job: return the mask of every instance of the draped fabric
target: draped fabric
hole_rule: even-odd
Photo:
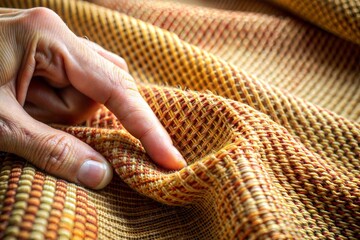
[[[360,2],[356,0],[277,0],[269,1],[233,0],[186,1],[180,2],[147,0],[96,0],[90,2],[69,0],[0,0],[2,7],[26,8],[44,6],[53,9],[78,36],[85,36],[125,59],[141,93],[172,137],[174,143],[188,162],[188,166],[178,171],[168,171],[154,164],[146,154],[139,141],[130,135],[116,118],[104,106],[81,126],[54,126],[79,138],[101,153],[113,166],[117,173],[109,186],[99,191],[90,190],[46,174],[19,157],[4,153],[0,155],[0,238],[129,239],[360,239]]]

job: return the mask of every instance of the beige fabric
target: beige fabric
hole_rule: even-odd
[[[86,190],[88,205],[97,208],[98,239],[356,239],[360,238],[360,110],[359,69],[360,49],[356,32],[342,31],[340,27],[348,24],[347,17],[356,22],[359,17],[356,13],[337,18],[332,18],[328,8],[322,8],[323,3],[328,2],[349,8],[358,6],[356,0],[312,1],[310,10],[281,2],[294,12],[337,34],[336,36],[304,21],[268,3],[257,1],[209,3],[211,8],[197,7],[170,2],[110,0],[93,1],[107,8],[93,4],[69,0],[60,1],[0,0],[1,6],[14,7],[46,6],[57,12],[77,35],[85,36],[125,58],[142,94],[164,125],[190,166],[179,171],[171,172],[160,168],[150,161],[139,142],[127,133],[113,115],[103,108],[83,126],[58,126],[89,144],[105,156],[113,165],[117,174],[110,186],[101,191]],[[79,236],[69,223],[66,237]],[[27,204],[22,198],[14,199],[11,206]],[[14,212],[0,210],[6,225],[10,219],[3,217]],[[5,166],[0,172],[5,180],[10,173]],[[16,231],[7,230],[6,236],[18,236]],[[215,9],[216,5],[223,9],[237,8],[235,12]],[[319,19],[333,19],[334,23],[322,23]],[[6,184],[3,188],[2,194],[7,191]]]

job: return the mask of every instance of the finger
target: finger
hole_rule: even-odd
[[[47,59],[54,59],[54,66],[59,66],[66,74],[67,78],[76,89],[90,98],[98,102],[103,103],[123,122],[124,127],[128,129],[130,133],[139,138],[151,158],[162,166],[171,169],[178,169],[184,167],[186,163],[181,155],[173,145],[169,136],[147,104],[140,95],[134,82],[130,75],[115,64],[99,54],[85,44],[67,28],[65,24],[54,13],[44,9],[39,9],[33,12],[32,19],[36,22],[36,26],[42,26],[44,37],[38,40],[36,45],[36,51],[41,53],[39,62],[43,56]],[[25,79],[26,80],[34,68],[34,63],[31,61],[25,65],[30,66],[27,71],[23,71],[20,75],[19,80]],[[27,84],[18,84],[21,85],[17,89],[18,98],[21,99],[27,89]],[[67,84],[67,81],[55,84]],[[42,19],[49,19],[46,24]],[[45,63],[44,70],[48,66]]]
[[[108,60],[112,62],[119,67],[127,72],[129,72],[127,64],[125,60],[119,56],[109,51],[108,51],[99,45],[87,39],[83,38],[79,38],[80,40],[81,41],[88,46],[93,50]]]
[[[7,103],[0,106],[1,113],[0,120],[1,124],[0,129],[2,136],[0,140],[0,150],[16,154],[28,160],[36,166],[44,170],[49,173],[73,182],[78,183],[91,188],[98,189],[105,187],[110,181],[112,177],[112,170],[110,165],[101,155],[86,144],[72,136],[68,134],[50,127],[33,119],[23,110],[14,97],[10,97],[0,92],[0,97],[1,103]],[[11,114],[8,110],[11,109]]]
[[[70,81],[74,87],[91,98],[106,105],[119,119],[127,130],[134,136],[140,140],[147,152],[153,160],[162,166],[169,169],[179,169],[186,166],[186,162],[178,151],[173,145],[169,136],[146,102],[139,93],[132,77],[127,73],[106,59],[97,57],[97,53],[88,49],[80,41],[76,44],[71,44],[64,53],[64,64]],[[87,79],[87,81],[80,80]]]
[[[34,78],[30,83],[24,108],[31,116],[40,121],[47,123],[52,123],[75,124],[83,122],[96,112],[100,105],[81,93],[71,86],[66,88],[58,89],[49,86],[45,80],[38,78]]]

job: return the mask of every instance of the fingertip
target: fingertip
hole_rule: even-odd
[[[175,170],[181,169],[187,166],[187,163],[182,155],[177,149],[176,147],[172,146],[172,149],[171,149],[173,156],[173,160],[172,160],[175,164]]]
[[[111,181],[113,177],[113,169],[110,163],[106,160],[103,164],[105,171],[105,173],[101,181],[100,182],[94,189],[99,190],[97,189],[101,189],[107,186]]]
[[[170,137],[165,130],[161,131],[154,131],[153,134],[150,134],[141,139],[141,141],[146,151],[152,160],[160,166],[166,169],[173,170],[179,170],[187,166],[187,164],[184,158],[180,152],[173,146],[172,141]]]
[[[185,167],[187,166],[187,164],[184,158],[174,146],[170,146],[161,154],[153,154],[153,152],[149,151],[148,152],[153,161],[155,161],[158,165],[169,170],[180,170]]]
[[[82,164],[79,169],[77,176],[77,180],[83,185],[87,187],[89,187],[93,189],[101,189],[108,185],[110,182],[113,176],[113,171],[111,166],[110,163],[105,160],[103,161],[98,161],[90,159],[86,159]]]
[[[171,170],[178,170],[188,165],[187,164],[183,156],[173,144],[173,142],[169,134],[155,115],[148,107],[149,111],[135,111],[136,114],[132,114],[130,118],[125,119],[122,122],[129,132],[139,139],[144,147],[147,153],[153,161],[162,167]]]

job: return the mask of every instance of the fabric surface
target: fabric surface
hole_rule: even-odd
[[[92,3],[69,0],[0,0],[1,6],[23,8],[43,6],[53,9],[78,36],[85,36],[124,58],[138,84],[140,91],[168,131],[177,147],[188,161],[188,167],[178,171],[167,171],[152,163],[139,142],[129,134],[109,111],[102,108],[82,126],[55,126],[83,140],[105,156],[112,164],[117,174],[109,186],[101,191],[92,191],[50,176],[40,171],[16,156],[5,154],[0,155],[0,238],[33,238],[144,239],[360,239],[360,69],[359,0],[255,1],[197,1],[187,5],[170,1],[154,1],[96,0]]]

